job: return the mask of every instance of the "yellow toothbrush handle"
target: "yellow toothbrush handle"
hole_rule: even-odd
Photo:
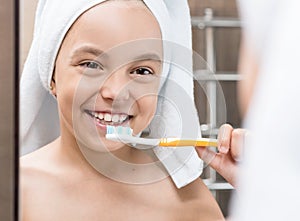
[[[162,138],[160,141],[159,146],[167,147],[171,147],[188,146],[212,146],[217,147],[218,144],[216,139],[211,139],[203,138],[195,140],[183,140],[175,138]]]

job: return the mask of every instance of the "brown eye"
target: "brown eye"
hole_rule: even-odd
[[[130,72],[130,74],[145,75],[153,75],[153,72],[147,68],[139,67],[141,68],[138,68]]]

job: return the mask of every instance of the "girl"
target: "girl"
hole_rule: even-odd
[[[129,125],[135,134],[142,132],[154,119],[160,104],[159,91],[167,90],[165,82],[170,80],[164,74],[165,69],[172,70],[171,65],[164,64],[164,59],[168,54],[163,41],[169,36],[179,42],[181,37],[172,36],[174,29],[165,24],[166,13],[176,21],[176,13],[183,13],[188,24],[187,4],[183,1],[140,1],[136,0],[124,1],[101,0],[89,1],[80,0],[74,1],[52,1],[40,1],[36,15],[35,34],[30,53],[22,75],[21,88],[22,152],[27,153],[42,146],[43,147],[21,158],[21,198],[22,220],[190,220],[214,220],[223,219],[221,211],[209,191],[200,179],[196,179],[202,171],[196,167],[197,173],[181,172],[199,164],[195,157],[195,151],[186,150],[179,152],[171,152],[170,156],[162,157],[166,150],[141,151],[120,143],[112,142],[105,139],[107,125]],[[185,156],[184,163],[169,169],[177,163],[176,153],[179,158]],[[181,18],[177,18],[178,28],[183,27]],[[178,190],[172,181],[179,187],[190,184]],[[156,130],[161,130],[161,120]],[[169,157],[174,161],[163,160]],[[188,33],[184,31],[179,35]]]

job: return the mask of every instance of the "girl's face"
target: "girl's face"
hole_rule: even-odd
[[[121,148],[123,144],[110,141],[105,139],[107,125],[120,126],[130,126],[136,134],[145,129],[152,119],[156,109],[159,78],[162,67],[162,46],[160,28],[155,18],[142,2],[136,1],[107,1],[92,8],[79,17],[67,34],[61,46],[56,62],[54,78],[55,78],[55,91],[59,107],[61,130],[61,136],[75,138],[80,144],[98,151],[111,151]]]

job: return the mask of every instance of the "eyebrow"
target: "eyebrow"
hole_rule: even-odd
[[[142,54],[135,57],[132,59],[135,61],[152,60],[156,61],[161,62],[162,59],[158,54],[154,53],[144,53],[146,54]]]
[[[74,51],[71,56],[71,58],[73,58],[79,54],[84,53],[88,53],[93,55],[97,57],[102,56],[102,55],[106,57],[108,56],[101,50],[97,48],[90,46],[86,45],[81,47],[80,47],[74,50]],[[162,58],[157,53],[149,52],[151,53],[147,53],[139,55],[135,57],[133,57],[133,61],[153,60],[156,61],[161,62]]]
[[[103,54],[103,51],[94,47],[89,46],[85,45],[85,46],[80,47],[74,50],[74,52],[73,52],[71,57],[73,58],[74,57],[78,55],[79,54],[84,53],[88,53],[98,57],[99,56]]]

